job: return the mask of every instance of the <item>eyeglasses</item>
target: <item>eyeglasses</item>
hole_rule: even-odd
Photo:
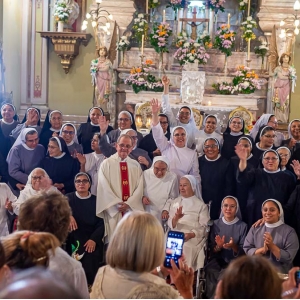
[[[273,123],[274,125],[278,125],[278,122],[273,121],[269,121],[269,123]]]
[[[226,208],[232,209],[236,208],[236,205],[223,204],[223,207]]]
[[[211,145],[206,145],[205,144],[204,149],[210,149],[208,148],[214,149],[219,147],[215,144]]]
[[[286,158],[289,157],[289,154],[280,154],[278,155],[282,158]]]
[[[39,140],[39,138],[35,138],[37,139],[30,140],[26,140],[26,142],[32,143],[40,141]]]
[[[176,137],[184,137],[187,135],[184,133],[181,134],[177,133],[173,135]]]
[[[118,118],[118,121],[121,122],[127,122],[131,120],[128,118]]]
[[[265,136],[267,138],[274,138],[272,139],[276,138],[276,135],[262,135]]]
[[[54,149],[59,147],[48,145],[48,149]]]
[[[91,139],[92,144],[93,143],[97,143],[99,141],[95,139]]]
[[[37,181],[35,180],[40,180],[46,176],[33,176],[31,177],[33,181],[34,180]]]
[[[121,148],[129,149],[132,148],[132,145],[128,145],[127,143],[127,145],[123,144],[119,144],[117,145]]]
[[[278,157],[264,157],[263,159],[267,161],[274,161],[278,160]]]
[[[160,124],[165,125],[169,123],[166,121],[160,121]]]
[[[231,124],[238,125],[242,125],[242,122],[234,121],[232,121]]]
[[[190,112],[179,112],[179,115],[184,116],[189,116],[190,114]]]
[[[131,136],[131,138],[135,140],[139,138],[136,136]]]
[[[73,131],[68,131],[64,130],[61,132],[67,135],[73,135],[76,133]]]
[[[81,180],[75,180],[75,184],[88,184],[89,182],[89,180],[85,179]]]

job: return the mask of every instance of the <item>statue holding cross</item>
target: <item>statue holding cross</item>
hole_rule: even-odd
[[[209,22],[209,19],[205,18],[197,18],[197,9],[195,6],[192,13],[193,14],[193,18],[181,18],[178,20],[182,22],[187,22],[187,24],[191,26],[192,31],[191,32],[191,39],[196,40],[197,38],[197,27],[201,25],[202,23]],[[199,24],[195,24],[198,22],[200,22]],[[190,21],[191,23],[188,22]]]

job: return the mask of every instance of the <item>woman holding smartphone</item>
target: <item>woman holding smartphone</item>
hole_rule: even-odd
[[[175,199],[169,199],[164,208],[162,214],[165,215],[167,210],[169,214],[168,225],[171,230],[182,232],[184,233],[183,255],[184,255],[188,266],[192,267],[196,270],[203,267],[205,255],[203,247],[206,241],[205,235],[207,223],[210,219],[207,205],[200,199],[195,196],[197,182],[194,176],[190,175],[186,175],[181,177],[179,185],[180,196]]]

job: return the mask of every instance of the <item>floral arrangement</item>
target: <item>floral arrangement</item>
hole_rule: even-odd
[[[235,76],[232,81],[232,83],[228,83],[226,82],[214,84],[212,85],[215,90],[220,94],[238,94],[236,93],[247,94],[254,93],[256,89],[261,89],[261,86],[258,79],[258,75],[253,71],[250,70],[250,68],[243,66],[238,66],[236,73],[234,74]]]
[[[248,4],[248,0],[239,0],[239,10],[244,11],[246,10]]]
[[[209,3],[209,8],[216,12],[217,13],[219,9],[222,12],[224,12],[224,8],[225,9],[223,5],[224,5],[225,1],[226,0],[210,0]]]
[[[175,11],[179,10],[177,9],[186,8],[189,4],[190,2],[186,0],[169,0],[167,6],[166,6],[167,8],[170,7]]]
[[[232,50],[233,50],[236,32],[230,30],[229,26],[226,24],[224,24],[219,27],[215,35],[215,40],[213,46],[214,48],[218,49],[226,55],[227,57],[232,55]]]
[[[203,33],[199,36],[198,41],[198,43],[202,44],[206,49],[208,49],[212,48],[213,45],[211,41],[211,38],[208,32],[207,31],[203,31]]]
[[[131,85],[135,93],[139,93],[141,91],[149,91],[162,92],[163,90],[163,85],[160,79],[155,79],[157,78],[153,75],[149,73],[154,70],[154,68],[150,66],[153,64],[152,60],[146,60],[142,65],[138,67],[134,67],[131,69],[129,77],[124,80],[125,84]]]
[[[142,41],[142,35],[144,35],[146,40],[148,28],[148,23],[146,19],[145,18],[144,14],[141,13],[136,16],[138,17],[134,19],[134,24],[132,28],[134,30],[134,34],[133,37],[137,40],[140,45]]]
[[[149,0],[148,5],[149,8],[152,9],[158,7],[160,4],[158,0]]]
[[[246,18],[248,19],[247,20],[241,23],[241,28],[243,31],[243,33],[242,38],[243,38],[247,41],[252,39],[252,40],[256,38],[256,36],[253,32],[253,28],[257,28],[257,24],[255,20],[250,16]]]
[[[64,0],[57,0],[54,6],[54,15],[56,22],[61,21],[66,23],[68,21],[69,17],[72,12],[72,9],[68,6]]]
[[[178,48],[182,47],[184,43],[188,40],[188,36],[186,32],[184,31],[183,31],[179,33],[177,37],[176,43],[176,47]]]
[[[297,79],[296,73],[296,69],[292,66],[290,66],[289,69],[289,79],[293,81],[296,81]]]
[[[189,40],[178,40],[177,38],[177,43],[175,44],[179,47],[177,50],[174,54],[174,58],[176,58],[181,66],[187,63],[192,63],[197,62],[200,64],[206,64],[208,60],[210,57],[205,48],[199,43],[191,39]]]
[[[123,51],[125,51],[129,49],[130,47],[130,42],[127,38],[127,36],[121,36],[120,40],[116,44],[116,50]]]
[[[257,57],[261,57],[262,59],[262,65],[264,62],[264,58],[266,55],[269,49],[267,46],[267,42],[263,41],[262,43],[261,41],[261,45],[257,47],[257,45],[254,49],[254,51],[257,56]]]
[[[153,28],[153,33],[150,34],[150,42],[151,44],[154,48],[157,53],[160,53],[169,52],[168,47],[168,38],[171,36],[172,32],[171,28],[169,24],[165,22],[162,22],[162,23],[154,25]]]

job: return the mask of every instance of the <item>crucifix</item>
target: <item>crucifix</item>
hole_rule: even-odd
[[[197,27],[201,25],[201,24],[205,22],[209,22],[209,19],[207,18],[197,18],[197,9],[195,6],[192,13],[193,15],[193,17],[191,18],[181,18],[178,20],[182,22],[183,25],[183,22],[188,22],[186,23],[191,26],[192,30],[191,35],[191,39],[196,40],[197,38]],[[198,22],[200,22],[199,24],[195,24]],[[191,22],[192,23],[188,23],[190,20]]]

